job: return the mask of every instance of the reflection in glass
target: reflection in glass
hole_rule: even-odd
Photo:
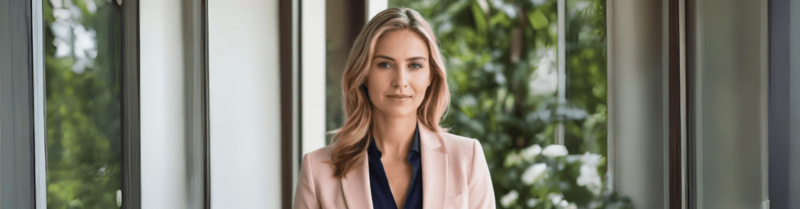
[[[119,207],[118,191],[121,183],[120,112],[121,28],[120,8],[113,1],[97,0],[43,0],[43,10],[45,26],[46,115],[47,137],[47,208],[112,208]]]

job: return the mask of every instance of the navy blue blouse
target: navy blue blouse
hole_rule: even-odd
[[[380,151],[375,144],[374,138],[372,139],[368,148],[369,172],[371,195],[373,202],[373,208],[378,209],[398,209],[396,204],[387,179],[384,168],[380,159],[382,155]],[[419,128],[417,126],[411,148],[407,159],[411,165],[413,173],[403,209],[422,208],[422,186],[420,141]]]

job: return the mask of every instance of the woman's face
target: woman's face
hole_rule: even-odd
[[[377,40],[369,70],[366,86],[368,90],[369,97],[374,106],[382,115],[400,117],[416,114],[417,108],[421,105],[431,81],[430,71],[429,50],[425,41],[417,34],[409,30],[398,30],[385,33]]]

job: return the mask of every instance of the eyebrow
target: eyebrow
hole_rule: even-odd
[[[373,59],[381,58],[386,59],[392,61],[397,61],[393,58],[388,56],[382,55],[375,55]],[[412,57],[407,59],[407,61],[423,60],[424,62],[426,59],[426,58],[419,56],[415,57]]]

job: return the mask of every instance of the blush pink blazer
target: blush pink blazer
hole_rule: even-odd
[[[481,145],[477,140],[446,133],[437,133],[423,126],[419,124],[423,183],[423,208],[429,209],[452,208],[495,208],[495,198],[489,170]],[[337,209],[344,208],[361,209],[372,208],[369,174],[366,151],[360,156],[365,160],[342,179],[333,178],[333,166],[324,162],[331,161],[331,155],[334,144],[309,153],[304,156],[295,193],[294,208],[299,209],[307,209],[328,208]]]

